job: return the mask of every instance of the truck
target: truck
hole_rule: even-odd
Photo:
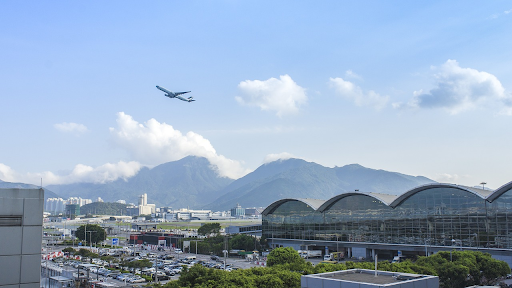
[[[394,256],[393,261],[392,259],[391,263],[399,263],[405,260],[406,258],[406,256]]]
[[[339,261],[344,258],[344,252],[334,252],[324,255],[324,261]]]
[[[299,250],[299,255],[303,258],[309,258],[322,257],[322,251],[320,250]]]

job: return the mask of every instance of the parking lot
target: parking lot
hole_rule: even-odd
[[[153,250],[145,250],[145,248],[124,247],[120,249],[98,249],[96,250],[100,256],[112,256],[110,262],[95,258],[92,259],[84,258],[80,260],[63,258],[56,258],[51,261],[42,261],[42,271],[48,267],[50,274],[48,275],[43,273],[41,283],[45,283],[50,276],[55,275],[60,275],[75,279],[81,279],[91,281],[98,281],[110,284],[117,287],[129,285],[140,285],[146,283],[148,279],[155,279],[156,276],[158,282],[165,283],[169,281],[178,279],[183,268],[190,267],[197,264],[209,268],[230,271],[238,269],[245,269],[258,266],[263,266],[261,262],[249,261],[241,256],[229,257],[222,257],[189,253],[182,253],[181,251],[172,249],[163,249],[163,251]],[[129,268],[120,264],[141,260],[145,260],[150,263],[151,267],[140,268]]]

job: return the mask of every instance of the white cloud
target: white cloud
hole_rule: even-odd
[[[459,180],[465,177],[458,176],[460,175],[455,174],[441,173],[443,174],[438,174],[433,177],[432,178],[436,181],[442,183],[446,183],[455,184],[459,183]]]
[[[348,78],[350,78],[358,80],[362,80],[362,77],[359,75],[355,73],[351,70],[347,70],[345,73],[345,77]]]
[[[134,160],[138,161],[147,165],[156,165],[171,161],[175,161],[187,156],[193,156],[204,157],[208,159],[214,169],[216,169],[220,176],[236,179],[250,172],[242,168],[241,163],[217,154],[210,142],[202,136],[193,132],[189,132],[184,135],[180,131],[176,130],[170,125],[165,123],[161,123],[154,119],[149,120],[143,124],[138,123],[129,115],[121,112],[117,114],[117,128],[110,128],[111,135],[115,143],[129,152]]]
[[[236,96],[235,98],[237,102],[243,105],[256,106],[265,111],[275,111],[278,116],[280,117],[287,114],[294,114],[299,111],[299,107],[307,102],[307,97],[305,89],[295,83],[289,75],[281,75],[280,79],[272,78],[264,81],[256,80],[247,80],[239,83],[238,88],[240,92],[240,96]]]
[[[54,128],[62,132],[68,133],[72,133],[76,135],[79,135],[84,133],[88,131],[87,127],[84,125],[71,122],[70,123],[64,122],[62,123],[54,124]]]
[[[264,162],[264,164],[266,164],[279,160],[286,160],[294,158],[299,158],[287,152],[281,152],[283,153],[275,154],[269,154],[265,157]]]
[[[462,174],[462,175],[458,174],[440,173],[441,174],[436,174],[430,177],[429,178],[434,180],[440,183],[445,183],[459,185],[465,185],[460,183],[467,183],[472,178],[471,175],[466,174]]]
[[[492,74],[470,68],[461,68],[456,60],[449,60],[439,67],[432,67],[436,81],[436,87],[427,92],[420,90],[414,92],[412,100],[406,105],[410,107],[421,108],[443,108],[453,114],[472,109],[481,104],[486,104],[497,103],[505,106],[510,102],[510,97],[506,97],[505,90],[498,79]],[[403,106],[401,103],[395,103],[393,107],[398,108]]]
[[[0,180],[8,182],[16,182],[15,173],[10,167],[4,164],[0,163]]]
[[[351,82],[338,77],[339,78],[330,78],[329,83],[330,86],[335,89],[336,92],[343,97],[353,102],[358,106],[368,106],[373,107],[376,109],[380,109],[384,108],[389,100],[389,96],[383,96],[379,94],[372,90],[365,93],[360,87],[356,85]]]
[[[118,179],[123,179],[125,180],[137,174],[141,167],[139,163],[134,161],[128,162],[121,161],[117,163],[108,163],[95,168],[81,164],[76,165],[74,169],[67,175],[59,175],[48,171],[40,173],[28,173],[24,174],[13,171],[10,167],[0,163],[0,179],[9,182],[21,182],[26,183],[39,184],[41,179],[43,179],[43,185],[60,184],[67,184],[80,182],[97,183],[104,183],[114,181]]]
[[[512,9],[508,10],[503,11],[503,13],[496,13],[491,15],[490,18],[492,19],[496,19],[500,17],[501,15],[505,15],[505,16],[511,13],[512,13]]]

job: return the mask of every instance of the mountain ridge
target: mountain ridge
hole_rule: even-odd
[[[238,203],[245,207],[265,207],[277,200],[284,198],[310,198],[326,200],[338,194],[350,191],[372,192],[390,194],[400,194],[412,188],[435,181],[422,176],[413,176],[400,173],[368,168],[357,164],[349,164],[344,166],[331,168],[301,159],[294,158],[266,163],[260,166],[252,172],[236,180],[219,177],[216,170],[206,158],[189,156],[176,161],[169,162],[150,168],[144,167],[134,176],[126,180],[120,179],[103,184],[95,183],[79,183],[59,185],[49,185],[45,188],[58,194],[63,198],[73,197],[91,198],[94,202],[98,196],[107,202],[114,202],[121,199],[137,204],[138,196],[144,193],[148,193],[148,203],[154,203],[158,207],[189,208],[194,209],[201,208],[217,211],[231,209]],[[6,183],[0,181],[0,187]]]

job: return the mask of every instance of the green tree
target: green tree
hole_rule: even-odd
[[[256,241],[255,237],[243,234],[238,234],[231,238],[230,241],[230,245],[229,245],[231,249],[235,249],[248,251],[252,251],[258,249],[255,245]]]
[[[217,234],[219,233],[221,228],[220,223],[205,223],[207,224],[203,224],[199,229],[198,227],[198,234],[202,235]]]
[[[457,288],[462,288],[466,287],[466,280],[469,273],[469,268],[462,265],[451,262],[447,262],[438,268],[438,275],[441,281],[444,285],[444,287]]]
[[[284,287],[284,283],[277,275],[273,274],[267,274],[260,277],[258,277],[256,282],[257,286],[257,287],[266,288],[280,288]]]
[[[73,254],[77,251],[75,249],[71,247],[68,247],[62,250],[62,252],[74,253]]]
[[[106,238],[106,233],[104,229],[100,226],[96,224],[87,224],[85,225],[81,225],[81,226],[77,228],[77,230],[75,234],[78,239],[82,240],[86,240],[93,243],[98,243],[105,240]],[[86,230],[87,231],[87,235],[85,235]]]
[[[132,271],[135,272],[135,269],[139,269],[152,267],[153,263],[151,263],[151,261],[147,259],[141,259],[143,260],[125,261],[121,265],[130,268],[131,268]]]
[[[282,247],[274,249],[268,256],[267,259],[267,265],[270,267],[275,265],[290,264],[301,264],[305,262],[305,260],[301,258],[297,251],[295,250],[291,247]]]
[[[79,251],[75,252],[75,255],[78,255],[83,257],[87,257],[92,253],[88,250],[83,248],[80,248]]]
[[[489,253],[484,253],[477,251],[479,252],[473,252],[475,256],[475,260],[477,264],[478,269],[481,273],[479,279],[479,283],[475,284],[486,285],[492,285],[496,283],[500,277],[503,277],[510,273],[510,268],[506,262],[493,259]]]

